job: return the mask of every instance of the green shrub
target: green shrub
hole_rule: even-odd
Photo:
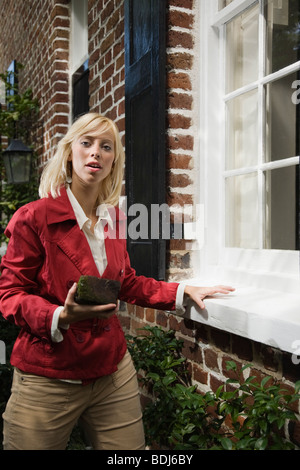
[[[244,381],[242,373],[250,365],[245,365],[239,373],[235,362],[228,361],[227,368],[235,373],[236,378],[228,379],[224,386],[219,387],[216,393],[210,392],[202,394],[190,382],[187,363],[181,352],[183,342],[175,337],[175,331],[165,331],[158,327],[145,326],[143,334],[136,337],[128,336],[128,347],[140,377],[141,383],[153,397],[144,408],[144,425],[147,445],[180,450],[215,449],[237,450],[294,449],[295,445],[285,439],[282,431],[286,420],[297,420],[296,416],[289,407],[292,402],[299,399],[300,380],[296,385],[294,394],[290,394],[270,377],[266,377],[258,384],[252,376]],[[225,420],[231,423],[229,427],[225,424]]]

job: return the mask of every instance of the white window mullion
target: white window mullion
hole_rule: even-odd
[[[226,129],[228,124],[226,106],[226,102],[222,99],[222,106],[221,111],[224,124],[221,129],[221,138],[222,146],[221,144],[222,152],[221,158],[222,172],[221,185],[222,185],[220,193],[221,195],[221,209],[220,213],[221,221],[221,247],[220,252],[223,256],[223,251],[225,246],[226,230],[226,203],[225,192],[226,180],[225,175],[226,163],[226,154],[228,150],[227,133]],[[226,82],[226,29],[224,24],[219,30],[220,32],[220,39],[219,62],[221,65],[221,82],[220,84],[222,92],[222,96],[226,95],[225,94]]]
[[[211,26],[218,28],[222,26],[227,22],[229,21],[235,16],[239,14],[246,9],[256,3],[257,3],[257,0],[235,0],[235,1],[231,3],[227,6],[218,12],[216,14],[214,18],[213,22]]]
[[[263,163],[262,166],[263,171],[265,171],[277,169],[284,168],[292,166],[295,166],[299,164],[299,156],[294,156],[296,157],[292,157],[280,160],[277,160],[269,162]]]
[[[263,249],[265,244],[265,223],[266,217],[265,180],[264,173],[262,170],[262,164],[264,163],[265,153],[265,91],[263,83],[262,85],[262,80],[265,74],[265,62],[266,58],[265,47],[265,34],[266,28],[264,14],[264,1],[260,0],[259,31],[258,45],[259,49],[258,64],[258,77],[259,81],[258,88],[258,160],[258,190],[259,224],[259,245],[260,249]]]
[[[294,72],[298,72],[300,69],[300,61],[298,61],[281,69],[268,75],[264,76],[261,80],[263,84],[266,84],[277,80],[286,76],[290,75]]]
[[[259,83],[258,79],[257,81],[253,82],[235,90],[234,91],[229,93],[224,96],[224,99],[226,102],[238,97],[241,95],[242,95],[253,90],[257,89]]]

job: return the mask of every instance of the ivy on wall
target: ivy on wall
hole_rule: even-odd
[[[37,172],[33,171],[32,177],[30,183],[14,184],[7,184],[3,162],[2,153],[5,149],[12,138],[20,139],[30,148],[32,148],[34,157],[34,138],[38,123],[39,104],[37,99],[33,97],[32,90],[28,89],[19,94],[18,85],[18,74],[23,67],[22,64],[16,63],[16,72],[8,71],[0,74],[0,79],[3,91],[5,89],[5,105],[0,106],[0,175],[1,179],[0,192],[0,211],[1,215],[0,230],[0,242],[5,241],[4,230],[13,213],[21,206],[37,198],[38,192],[38,181]]]

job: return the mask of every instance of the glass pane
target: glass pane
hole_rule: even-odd
[[[227,69],[226,90],[227,93],[241,87],[258,79],[258,30],[259,8],[258,3],[255,6],[247,10],[227,24],[226,29],[226,65]]]
[[[226,183],[226,247],[232,247],[247,248],[254,249],[259,248],[258,199],[258,182],[256,173],[236,176],[227,178]]]
[[[297,196],[299,199],[299,193],[297,190],[299,174],[299,166],[293,166],[269,171],[265,172],[266,186],[266,220],[265,224],[266,228],[265,248],[272,249],[282,249],[293,250],[297,249],[297,232],[299,225],[299,200],[297,201]]]
[[[71,46],[70,54],[72,69],[74,72],[82,64],[88,55],[88,0],[72,0],[72,13],[71,42],[70,46]]]
[[[292,74],[267,85],[266,88],[266,161],[274,161],[298,155],[299,150],[297,142],[299,142],[299,118],[296,117],[299,115],[299,99],[295,87],[297,83],[297,74]]]
[[[255,165],[257,164],[258,144],[258,107],[257,90],[253,90],[227,102],[227,131],[226,166],[227,170]]]
[[[30,181],[31,159],[31,154],[20,154],[11,152],[10,156],[4,156],[4,161],[6,172],[6,178],[8,183],[21,183]]]
[[[274,72],[299,60],[299,42],[300,38],[299,7],[299,0],[268,0],[265,13],[267,24],[267,45],[266,70],[267,74]]]

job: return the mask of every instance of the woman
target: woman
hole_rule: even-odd
[[[116,125],[110,120],[96,113],[88,113],[77,120],[60,142],[56,153],[44,170],[40,184],[40,199],[24,206],[15,213],[6,230],[6,234],[10,239],[6,254],[2,259],[0,283],[0,309],[4,317],[20,326],[20,333],[14,345],[11,362],[15,369],[11,395],[4,414],[4,449],[65,449],[71,432],[76,422],[80,419],[88,435],[94,449],[123,449],[132,450],[144,448],[144,438],[136,375],[116,313],[119,307],[115,304],[93,306],[77,304],[74,299],[78,279],[83,274],[118,280],[121,284],[119,299],[146,307],[173,310],[180,304],[183,292],[204,309],[203,298],[216,292],[227,293],[233,289],[226,287],[202,288],[162,282],[136,275],[129,262],[125,238],[119,234],[124,232],[125,217],[118,209],[114,209],[118,202],[121,190],[124,161],[124,153]]]

